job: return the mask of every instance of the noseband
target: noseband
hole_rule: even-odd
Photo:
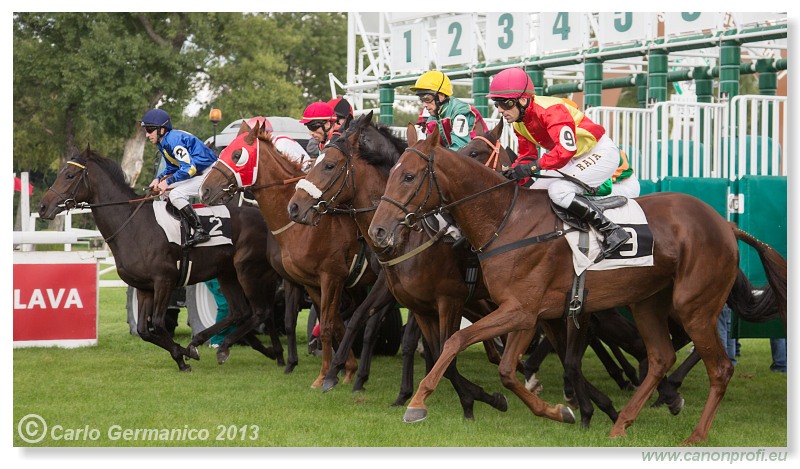
[[[348,178],[351,180],[352,186],[354,193],[356,189],[355,178],[355,169],[352,163],[352,152],[348,145],[342,145],[341,138],[328,143],[325,148],[332,147],[341,152],[346,158],[345,164],[340,167],[339,171],[327,185],[324,189],[320,190],[306,179],[304,184],[310,187],[299,186],[315,199],[319,201],[311,207],[320,215],[335,211],[335,201],[340,196],[347,185]],[[334,186],[341,178],[341,183],[336,191],[329,199],[325,200],[325,194],[333,190]]]
[[[404,221],[399,224],[420,232],[423,228],[419,225],[418,221],[430,215],[441,212],[442,205],[446,204],[446,200],[442,192],[435,173],[434,164],[434,152],[432,151],[430,155],[426,155],[414,148],[408,147],[405,151],[411,151],[426,161],[427,166],[419,183],[414,191],[404,203],[398,202],[384,195],[380,198],[399,208],[405,215]],[[416,196],[420,193],[423,184],[426,180],[430,180],[424,200],[416,209],[422,210],[429,200],[432,193],[432,189],[435,185],[442,204],[429,212],[420,215],[415,212],[411,212],[407,207]]]

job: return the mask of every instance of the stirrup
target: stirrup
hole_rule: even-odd
[[[207,241],[211,238],[207,232],[203,231],[195,231],[190,238],[187,239],[185,245],[190,247]]]
[[[620,227],[618,228],[605,237],[602,243],[602,250],[593,263],[598,263],[615,252],[630,240],[631,236],[627,231]],[[624,238],[617,239],[610,245],[608,239],[616,235],[621,231],[625,235]]]

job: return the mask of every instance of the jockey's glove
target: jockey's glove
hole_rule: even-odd
[[[523,163],[516,166],[503,171],[502,175],[508,179],[521,180],[532,176],[541,169],[536,162],[531,162],[529,163]]]

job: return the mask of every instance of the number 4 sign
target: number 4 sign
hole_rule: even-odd
[[[586,14],[573,12],[550,12],[539,14],[539,35],[538,54],[554,51],[580,49],[582,45],[585,27],[584,25]]]

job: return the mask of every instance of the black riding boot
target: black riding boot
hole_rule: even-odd
[[[180,212],[184,219],[186,219],[192,230],[192,236],[187,239],[186,243],[187,247],[210,240],[210,236],[203,227],[198,216],[190,204],[182,208]]]
[[[590,200],[585,197],[580,195],[576,195],[567,210],[586,222],[603,235],[602,247],[603,251],[593,262],[598,262],[607,257],[619,248],[630,239],[630,234],[622,228],[607,218]]]

